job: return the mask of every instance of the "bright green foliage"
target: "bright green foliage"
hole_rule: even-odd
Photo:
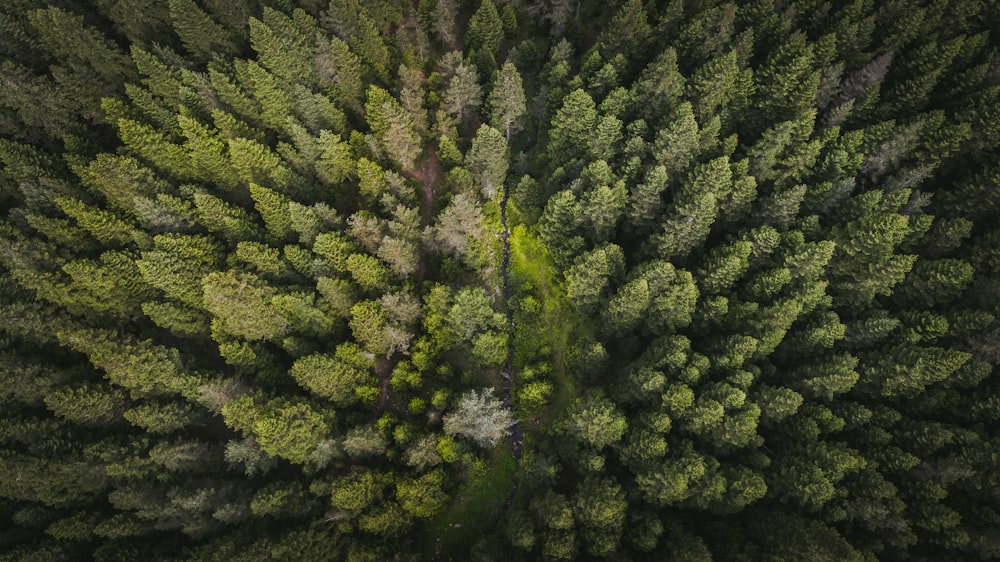
[[[316,173],[321,180],[330,185],[336,185],[355,175],[355,163],[351,157],[349,146],[334,135],[325,130],[321,132],[319,140],[320,158],[316,165]]]
[[[387,331],[387,319],[385,313],[376,301],[361,301],[353,306],[350,312],[351,316],[350,327],[356,340],[361,343],[368,352],[377,355],[388,355],[392,350],[392,342]]]
[[[104,371],[108,379],[116,385],[129,389],[135,395],[157,394],[173,388],[180,383],[179,377],[183,370],[178,350],[155,345],[148,340],[142,341],[121,340],[113,333],[80,328],[75,328],[56,334],[61,343],[87,356],[94,366]]]
[[[371,472],[365,469],[361,469],[338,480],[334,485],[331,497],[331,502],[334,507],[350,511],[358,511],[369,505],[373,500],[378,492],[375,477]]]
[[[217,323],[218,328],[222,333],[250,340],[271,340],[285,334],[289,326],[288,322],[271,306],[271,299],[278,293],[275,289],[267,285],[256,276],[248,273],[238,273],[231,270],[226,272],[215,272],[202,279],[205,309],[214,316],[213,323]]]
[[[119,391],[111,391],[96,385],[89,385],[73,388],[66,387],[51,393],[45,399],[46,406],[58,416],[67,420],[84,425],[99,425],[109,423],[117,420],[124,402],[124,395]]]
[[[221,250],[215,241],[207,237],[176,234],[162,234],[155,237],[153,249],[142,252],[142,258],[136,264],[147,283],[163,291],[169,296],[191,306],[199,306],[202,302],[201,278],[216,269],[222,257]]]
[[[618,442],[622,437],[628,425],[625,417],[615,406],[611,401],[597,393],[592,393],[574,401],[567,411],[565,430],[567,434],[580,442],[599,449]]]
[[[335,355],[311,355],[299,359],[293,364],[290,373],[297,382],[315,394],[328,399],[340,406],[348,405],[358,399],[357,392],[361,386],[369,385],[374,382],[370,372],[373,362],[357,345],[345,343],[338,346]]]
[[[229,154],[233,165],[242,181],[246,183],[257,183],[266,187],[284,191],[294,186],[300,181],[286,163],[276,154],[266,146],[254,140],[246,138],[233,138],[228,141]]]
[[[439,469],[430,472],[416,479],[398,482],[396,486],[396,497],[404,509],[415,517],[422,518],[431,517],[443,508],[448,497],[441,489],[444,477],[444,472]]]
[[[221,412],[229,427],[254,435],[262,451],[273,457],[279,457],[297,464],[304,464],[308,462],[312,453],[328,435],[330,429],[326,418],[330,416],[329,412],[324,415],[318,412],[306,403],[289,401],[285,399],[274,399],[262,404],[249,397],[243,397],[225,406]]]
[[[250,194],[254,199],[256,209],[263,219],[266,227],[271,235],[279,240],[285,239],[292,231],[292,221],[288,206],[289,202],[287,198],[274,191],[255,184],[250,184]]]
[[[369,255],[356,253],[348,256],[345,262],[345,268],[350,274],[352,278],[363,290],[372,291],[384,290],[388,287],[389,275],[388,269],[375,258]]]
[[[708,256],[704,265],[699,272],[700,286],[702,294],[711,295],[716,294],[732,286],[743,274],[749,266],[748,259],[752,251],[752,246],[750,242],[741,241],[718,248]]]

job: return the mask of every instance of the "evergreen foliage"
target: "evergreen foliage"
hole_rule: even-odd
[[[1000,481],[997,476],[1000,323],[1000,72],[996,3],[961,0],[730,2],[415,0],[10,0],[0,6],[0,409],[0,560],[988,560],[1000,557]]]

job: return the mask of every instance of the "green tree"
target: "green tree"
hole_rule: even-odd
[[[465,195],[460,193],[455,196],[444,210],[439,214],[435,225],[431,227],[429,232],[438,248],[442,251],[461,257],[467,256],[471,250],[471,246],[484,241],[486,236],[481,209],[471,201]]]
[[[494,82],[492,90],[486,100],[486,105],[489,109],[489,122],[492,127],[503,132],[509,142],[512,134],[519,132],[523,127],[523,118],[526,112],[526,100],[521,77],[514,65],[508,62],[503,65]]]
[[[373,363],[372,359],[354,344],[344,343],[338,346],[335,355],[310,355],[299,359],[293,364],[290,373],[295,380],[315,394],[329,399],[339,406],[349,405],[358,399],[363,386],[373,386],[374,379],[370,372]]]
[[[396,496],[404,510],[419,518],[427,518],[431,517],[441,510],[446,504],[448,497],[441,488],[444,482],[445,475],[442,470],[436,469],[415,479],[396,482]]]
[[[331,431],[326,418],[331,414],[322,414],[303,402],[294,402],[283,398],[270,400],[262,404],[247,395],[223,407],[222,414],[228,426],[254,436],[262,451],[273,457],[280,457],[297,464],[307,464],[311,455]]]
[[[462,61],[454,70],[447,87],[443,93],[442,106],[447,115],[451,117],[456,125],[461,126],[464,130],[472,125],[478,120],[480,107],[482,100],[482,89],[479,83],[479,76],[474,65]],[[439,123],[439,127],[443,125]]]
[[[600,449],[618,442],[624,434],[628,424],[624,414],[617,408],[615,404],[598,392],[592,392],[582,397],[575,399],[566,412],[565,429],[567,434],[582,443]]]
[[[420,152],[420,139],[414,127],[412,116],[386,90],[374,85],[370,85],[367,91],[367,100],[365,104],[366,118],[370,127],[384,149],[393,160],[404,169],[412,169]]]
[[[261,19],[250,18],[249,25],[251,45],[258,54],[261,64],[281,79],[291,83],[310,85],[317,83],[314,62],[315,57],[316,35],[319,30],[316,20],[301,9],[296,9],[290,17],[268,7],[264,7]]]
[[[270,340],[284,335],[289,327],[288,322],[272,307],[271,300],[278,292],[251,273],[241,273],[230,270],[225,272],[214,272],[204,277],[202,281],[205,309],[212,314],[220,330],[229,335],[250,340]]]
[[[583,311],[592,311],[599,303],[603,301],[609,289],[609,285],[624,273],[625,261],[624,255],[619,245],[609,244],[586,253],[577,258],[572,266],[565,271],[567,296]]]
[[[627,0],[610,21],[607,27],[603,30],[599,39],[603,51],[610,55],[623,54],[626,58],[634,60],[644,54],[653,37],[653,31],[648,22],[646,11],[641,0]]]
[[[695,249],[707,236],[717,216],[719,199],[731,189],[731,178],[732,172],[726,157],[721,157],[696,167],[690,174],[677,195],[672,208],[662,223],[662,231],[652,239],[660,256],[667,259],[676,256],[685,256]]]
[[[169,0],[170,13],[173,26],[175,32],[188,52],[199,61],[210,61],[216,52],[231,56],[236,54],[239,46],[238,42],[225,27],[219,24],[211,15],[207,13],[192,0]]]
[[[498,51],[503,35],[503,25],[495,5],[491,0],[482,0],[469,22],[465,38],[466,47],[471,50],[484,50],[494,54]]]
[[[363,108],[363,97],[364,93],[361,62],[356,54],[351,51],[349,46],[338,37],[331,37],[328,44],[320,41],[317,56],[317,68],[320,85],[343,107],[353,110],[356,114],[360,114]]]
[[[557,113],[553,116],[549,133],[548,155],[554,163],[565,163],[577,158],[585,156],[587,147],[597,123],[598,116],[593,99],[583,89],[577,89],[567,95]]]
[[[505,182],[509,164],[507,156],[507,142],[502,133],[487,125],[482,125],[479,129],[465,158],[466,166],[484,194],[489,199],[494,198]]]

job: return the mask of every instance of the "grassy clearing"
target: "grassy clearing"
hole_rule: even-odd
[[[481,537],[495,529],[499,521],[499,516],[512,491],[517,466],[510,453],[509,443],[503,442],[493,448],[483,467],[469,471],[468,479],[454,496],[451,505],[429,522],[426,531],[425,560],[465,560],[474,543]]]
[[[559,270],[541,240],[523,225],[517,225],[511,232],[511,263],[516,287],[522,287],[539,301],[540,309],[538,313],[526,318],[523,314],[517,327],[538,340],[530,343],[535,348],[548,347],[551,352],[552,378],[556,388],[556,393],[551,402],[541,414],[539,421],[544,425],[556,418],[571,399],[577,395],[575,381],[566,368],[566,353],[571,342],[577,337],[588,332],[567,299]]]

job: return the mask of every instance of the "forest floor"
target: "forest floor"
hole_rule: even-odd
[[[515,460],[502,444],[492,449],[490,458],[479,466],[467,467],[467,480],[460,485],[448,508],[442,511],[428,523],[424,552],[426,560],[468,560],[468,554],[475,542],[496,528],[498,522],[497,517],[504,508],[516,477],[517,466]]]
[[[407,171],[404,176],[417,180],[421,184],[423,198],[421,208],[421,227],[431,226],[434,211],[435,199],[442,181],[443,171],[438,155],[438,145],[436,141],[429,148],[429,152],[416,169]],[[426,272],[426,251],[422,248],[420,252],[416,278],[418,285],[423,282]]]
[[[427,227],[432,223],[435,197],[439,191],[442,175],[442,166],[438,157],[438,145],[435,141],[431,146],[428,154],[416,169],[404,171],[403,175],[409,178],[414,179],[420,184],[423,197],[421,208],[421,227]],[[391,373],[397,362],[379,358],[375,365],[375,372],[380,381],[380,390],[379,399],[374,412],[375,419],[381,415],[387,405],[389,398]],[[418,285],[423,282],[426,272],[426,250],[421,246],[416,276]]]

